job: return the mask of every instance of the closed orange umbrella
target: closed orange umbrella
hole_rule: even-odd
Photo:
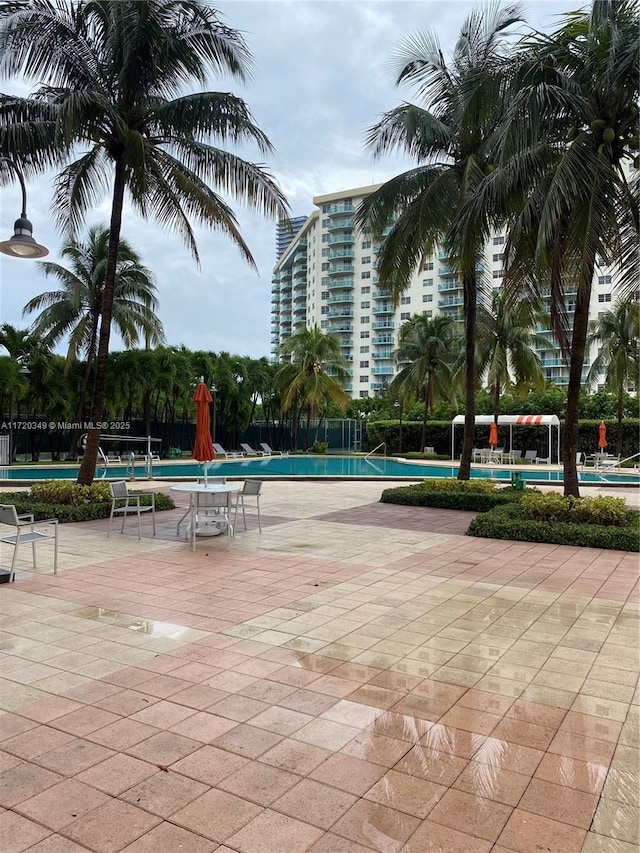
[[[215,452],[213,446],[210,429],[210,411],[209,406],[213,399],[207,386],[204,382],[200,382],[197,387],[194,394],[193,400],[196,404],[196,432],[192,456],[195,459],[204,463],[215,459]],[[207,475],[207,466],[204,467],[205,483]]]
[[[493,449],[498,443],[498,429],[497,425],[494,420],[491,424],[490,429],[489,440],[489,444]]]
[[[606,438],[607,427],[603,420],[601,422],[598,429],[599,436],[598,437],[598,445],[603,451],[608,445]]]

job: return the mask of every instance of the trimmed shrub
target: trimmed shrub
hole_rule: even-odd
[[[488,538],[535,542],[636,552],[640,551],[640,512],[626,510],[626,524],[622,526],[529,519],[523,515],[522,501],[505,506],[497,507],[476,517],[471,523],[466,535]]]
[[[498,489],[496,483],[486,480],[459,481],[454,479],[439,479],[433,478],[414,485],[385,489],[382,493],[380,502],[411,506],[431,507],[479,512],[485,512],[491,509],[520,499],[522,493],[510,488],[511,487]]]
[[[522,503],[522,515],[528,519],[540,521],[557,521],[582,524],[592,524],[606,526],[625,526],[628,522],[628,509],[623,498],[605,497],[584,498],[566,497],[557,493],[544,494],[537,492],[532,492],[523,496]]]
[[[111,499],[75,505],[67,503],[49,503],[34,500],[28,492],[2,493],[1,502],[15,505],[18,513],[32,513],[35,521],[53,518],[57,518],[60,523],[68,523],[100,519],[109,517],[111,506]],[[156,510],[161,511],[176,508],[173,500],[168,496],[161,493],[155,493],[155,500]],[[142,496],[141,505],[150,505],[151,499],[150,495]],[[91,484],[94,485],[105,485],[109,494],[108,484]]]
[[[31,485],[30,495],[34,502],[39,503],[75,506],[111,500],[109,486],[106,482],[95,482],[88,486],[80,485],[72,481],[62,480],[50,480]]]

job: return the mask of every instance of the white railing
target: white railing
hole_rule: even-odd
[[[378,450],[383,447],[384,447],[384,455],[386,458],[387,447],[386,442],[382,442],[373,449],[373,450],[366,454],[365,459],[367,459],[372,455]]]

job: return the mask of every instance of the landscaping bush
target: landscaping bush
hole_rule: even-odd
[[[77,506],[90,503],[103,502],[111,500],[108,482],[95,482],[88,486],[80,485],[72,481],[64,480],[51,480],[32,485],[30,491],[31,498],[37,503]]]
[[[380,502],[412,506],[420,506],[481,512],[485,512],[494,507],[520,500],[522,493],[509,487],[498,489],[495,482],[477,479],[464,481],[448,478],[431,478],[417,484],[387,489],[382,492]]]
[[[327,454],[329,446],[327,442],[319,441],[315,441],[311,448],[310,447],[310,452],[316,454]]]
[[[509,505],[497,507],[488,512],[478,515],[471,523],[467,531],[467,535],[487,538],[569,545],[636,552],[640,551],[640,513],[626,509],[625,525],[609,525],[532,519],[524,515],[523,500]]]
[[[583,524],[591,524],[607,526],[625,526],[628,522],[628,509],[623,498],[604,497],[586,498],[565,497],[557,493],[544,494],[537,492],[531,492],[523,496],[522,503],[522,515],[528,519],[540,521],[556,521]]]
[[[10,492],[3,493],[0,499],[2,503],[15,505],[18,514],[27,513],[33,514],[36,521],[52,518],[57,518],[60,523],[67,523],[100,519],[109,517],[111,506],[111,498],[100,499],[93,502],[74,505],[70,503],[51,503],[35,499],[30,492]],[[155,493],[155,504],[158,511],[174,509],[175,505],[170,497],[161,493]],[[142,496],[141,505],[150,505],[151,499],[150,495]],[[97,486],[104,486],[109,496],[108,483],[94,483],[90,488]],[[55,494],[55,490],[51,490],[51,494]],[[31,488],[32,493],[35,486]],[[36,484],[40,486],[46,484]]]

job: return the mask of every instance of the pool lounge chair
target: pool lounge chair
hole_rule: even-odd
[[[216,456],[220,456],[226,458],[236,458],[243,455],[235,451],[229,452],[224,449],[219,443],[214,442],[213,446]]]
[[[524,456],[524,461],[528,463],[532,463],[536,462],[537,458],[537,450],[526,450]]]
[[[261,442],[260,445],[264,456],[283,455],[283,450],[273,450],[267,443]]]
[[[240,443],[240,447],[244,455],[249,456],[262,456],[264,455],[263,451],[257,451],[250,446],[249,444],[245,443]]]

